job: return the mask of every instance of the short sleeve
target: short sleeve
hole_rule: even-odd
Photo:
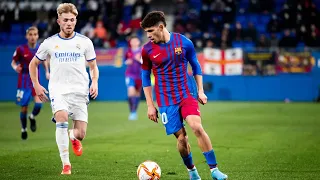
[[[152,64],[149,58],[148,54],[145,49],[144,47],[142,50],[142,54],[141,58],[142,62],[142,66],[141,66],[143,70],[151,70],[152,68]]]
[[[17,62],[20,60],[21,54],[20,45],[19,48],[18,46],[14,52],[13,57],[12,59]]]
[[[40,45],[37,51],[35,56],[40,60],[42,61],[46,60],[46,58],[48,54],[48,40],[44,40],[44,42],[40,44]]]
[[[89,39],[87,41],[87,47],[85,51],[85,57],[87,61],[91,61],[96,59],[96,55],[92,41]]]

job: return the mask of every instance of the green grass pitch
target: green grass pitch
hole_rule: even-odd
[[[15,179],[19,180],[74,179],[97,180],[101,179],[114,180],[135,180],[137,165],[146,160],[152,160],[158,163],[162,170],[162,180],[188,180],[188,174],[176,149],[176,142],[174,136],[166,136],[163,125],[154,123],[147,119],[145,102],[139,106],[139,121],[127,121],[128,112],[126,102],[92,102],[89,107],[89,121],[86,139],[83,142],[84,154],[80,157],[76,157],[70,148],[70,158],[73,169],[71,176],[60,176],[61,164],[55,139],[55,125],[50,121],[51,115],[50,107],[47,102],[37,118],[38,128],[36,133],[28,131],[29,139],[23,142],[20,138],[19,108],[12,102],[0,103],[1,124],[0,129],[0,180]],[[220,170],[227,174],[230,180],[272,180],[277,179],[281,180],[320,179],[320,109],[318,104],[304,103],[273,103],[209,102],[209,104],[201,107],[203,124],[212,141],[219,165]],[[190,129],[187,127],[195,165],[196,165],[203,180],[210,180],[210,174],[204,158]]]

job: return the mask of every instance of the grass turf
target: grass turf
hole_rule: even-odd
[[[34,133],[28,131],[29,138],[25,141],[20,140],[20,132],[19,109],[14,103],[2,102],[0,106],[1,125],[0,130],[0,179],[77,179],[96,180],[100,179],[117,180],[137,180],[136,173],[137,166],[145,160],[152,160],[157,162],[162,170],[162,180],[183,180],[188,179],[188,174],[176,149],[176,142],[174,136],[166,136],[163,125],[154,123],[147,119],[146,112],[146,106],[143,102],[139,108],[139,121],[127,121],[128,110],[126,102],[92,102],[89,107],[89,120],[87,136],[83,142],[84,152],[81,157],[76,157],[70,148],[70,158],[73,169],[71,176],[61,176],[61,163],[55,139],[55,125],[50,121],[51,115],[50,106],[46,104],[37,118],[38,130]],[[302,179],[319,179],[320,171],[319,165],[320,161],[320,112],[318,104],[300,103],[267,103],[212,102],[201,107],[203,124],[212,141],[219,165],[220,170],[228,175],[230,180],[258,180],[279,179],[283,180]],[[187,126],[194,162],[203,180],[211,179],[209,171],[195,138]]]

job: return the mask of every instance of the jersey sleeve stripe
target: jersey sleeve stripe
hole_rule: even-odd
[[[39,59],[41,61],[45,61],[45,59],[42,59],[40,58],[36,55],[35,55],[37,59]]]
[[[87,61],[87,62],[91,61],[96,60],[96,57],[88,60]]]

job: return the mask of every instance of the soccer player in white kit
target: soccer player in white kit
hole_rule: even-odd
[[[96,98],[98,94],[98,83],[99,71],[96,62],[96,56],[92,42],[89,38],[74,31],[77,19],[78,12],[75,6],[70,3],[63,3],[58,6],[57,11],[58,17],[57,22],[60,27],[60,32],[46,39],[40,46],[35,56],[32,60],[29,66],[30,75],[37,95],[43,102],[49,100],[47,96],[47,90],[38,82],[38,65],[44,61],[49,55],[50,59],[50,69],[49,92],[52,110],[56,124],[56,141],[60,154],[61,160],[63,164],[63,169],[61,174],[71,174],[71,164],[69,158],[69,136],[72,143],[74,153],[79,157],[82,153],[82,146],[81,142],[84,138],[86,133],[88,116],[87,107],[89,100],[88,96],[90,91],[91,98]],[[89,77],[86,71],[86,63],[88,64],[92,83],[89,90]],[[68,137],[68,120],[69,116],[73,121],[73,126],[70,128]]]

